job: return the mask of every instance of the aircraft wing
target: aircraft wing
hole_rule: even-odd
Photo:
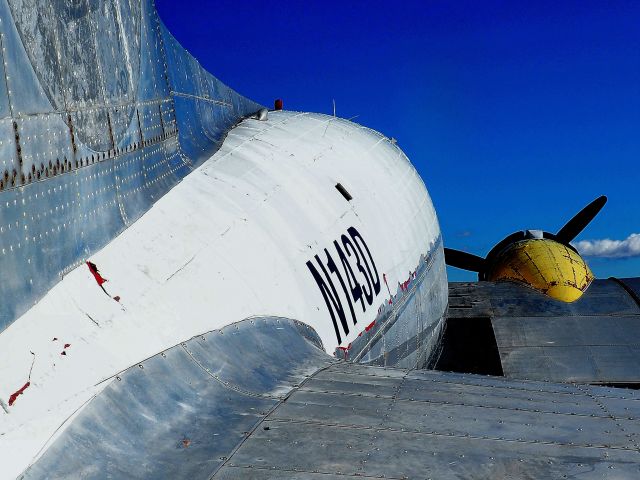
[[[503,283],[450,284],[450,309],[437,368],[455,369],[459,372],[391,368],[363,365],[326,356],[314,331],[300,322],[271,317],[248,320],[189,340],[126,370],[95,397],[26,473],[23,478],[46,478],[54,471],[57,478],[113,476],[135,478],[395,478],[474,479],[517,478],[636,478],[640,472],[640,395],[637,390],[599,386],[590,383],[632,383],[638,380],[637,356],[614,361],[617,355],[637,348],[639,313],[632,288],[637,280],[599,280],[577,304],[561,304],[519,285]],[[262,365],[255,376],[246,371],[246,364]],[[478,345],[465,356],[459,355],[474,339]]]
[[[445,349],[437,368],[503,375],[510,378],[611,385],[637,388],[640,384],[640,279],[612,279],[595,280],[583,297],[572,303],[559,302],[533,289],[511,282],[450,283],[449,296],[448,332],[445,336]],[[473,364],[483,358],[486,364]],[[486,341],[477,343],[478,335]]]

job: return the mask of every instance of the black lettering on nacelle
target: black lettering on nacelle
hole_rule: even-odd
[[[306,265],[311,272],[322,294],[331,317],[338,341],[341,344],[341,338],[340,331],[336,319],[336,312],[346,335],[349,331],[344,312],[341,302],[331,278],[327,272],[318,255],[315,255],[315,259],[322,271],[328,283],[326,283],[311,261],[307,261]],[[330,257],[326,249],[327,257]]]
[[[380,280],[376,265],[369,249],[362,236],[353,226],[347,230],[348,235],[342,234],[339,240],[334,240],[333,244],[342,268],[340,270],[328,251],[325,247],[326,262],[324,264],[318,255],[314,256],[315,262],[324,275],[321,275],[312,260],[305,262],[321,292],[330,315],[335,331],[338,343],[342,343],[341,331],[346,335],[350,334],[341,298],[334,284],[333,278],[337,279],[342,290],[342,296],[347,302],[354,326],[357,322],[357,316],[352,304],[360,302],[363,313],[366,311],[365,298],[368,305],[372,305],[374,299],[380,292]],[[356,268],[352,268],[354,263]],[[354,272],[359,272],[359,276]]]
[[[379,275],[376,266],[369,249],[366,243],[355,227],[350,227],[348,231],[354,242],[360,251],[361,255],[364,257],[357,240],[358,239],[360,240],[366,251],[372,267],[375,274],[375,281],[372,276],[369,264],[365,258],[365,263],[367,271],[373,283],[375,293],[376,297],[380,291],[381,287]]]
[[[347,257],[340,246],[337,241],[334,241],[334,245],[340,258],[350,287],[353,300],[356,304],[360,300],[363,312],[365,311],[364,299],[362,293],[362,287],[358,282],[348,261]],[[341,240],[346,252],[350,256],[352,255],[347,247],[350,245],[353,252],[353,247],[349,238],[342,234]],[[355,314],[353,314],[353,319],[355,325],[356,321]]]

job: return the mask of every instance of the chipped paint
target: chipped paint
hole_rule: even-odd
[[[488,275],[488,281],[507,280],[519,282],[531,287],[557,300],[570,303],[578,300],[593,281],[594,276],[587,264],[577,252],[565,245],[550,239],[528,239],[513,243],[500,252],[493,262],[492,268]]]

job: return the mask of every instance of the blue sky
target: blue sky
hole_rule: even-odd
[[[483,255],[502,237],[519,229],[538,228],[556,232],[581,207],[602,193],[609,197],[609,203],[579,240],[625,239],[640,229],[640,2],[388,1],[222,1],[210,2],[155,0],[162,19],[176,37],[210,72],[243,94],[270,107],[274,98],[283,97],[285,108],[330,113],[335,98],[338,114],[395,137],[424,179],[437,209],[446,245]],[[588,258],[596,276],[640,276],[640,256],[619,259]],[[472,273],[449,268],[450,280],[474,280]]]

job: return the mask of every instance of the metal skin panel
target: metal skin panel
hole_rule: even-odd
[[[15,139],[15,135],[14,120],[9,117],[0,120],[0,175],[0,180],[2,183],[2,187],[4,188],[9,178],[9,174],[15,168],[19,165],[17,157],[17,153]]]
[[[51,20],[39,22],[34,22],[34,16],[39,15],[46,15],[49,10],[48,2],[41,2],[38,9],[31,6],[22,7],[22,3],[17,11],[11,8],[7,0],[1,0],[0,5],[0,20],[2,27],[0,37],[2,41],[4,69],[7,100],[12,118],[41,113],[49,113],[53,111],[52,101],[59,105],[64,101],[63,90],[63,83],[54,70],[47,70],[49,75],[42,74],[38,76],[38,69],[33,64],[27,53],[25,45],[31,45],[43,63],[56,62],[56,42],[47,41],[42,43],[43,37],[31,29],[44,25],[51,25]],[[48,97],[45,89],[44,84],[53,86]],[[23,28],[24,38],[20,34],[20,24]],[[64,15],[61,10],[57,15]]]
[[[225,104],[224,115],[193,116],[190,108],[185,115],[177,115],[173,98],[183,93],[170,87],[171,65],[164,53],[163,37],[167,34],[150,1],[104,0],[72,4],[63,1],[3,0],[0,4],[2,55],[2,88],[0,92],[0,151],[3,163],[0,169],[0,203],[6,204],[0,215],[0,242],[5,253],[0,256],[0,270],[13,278],[0,284],[0,295],[11,300],[0,303],[0,332],[44,295],[60,278],[137,219],[182,178],[220,147],[224,134],[241,119],[261,108],[258,104],[238,96],[195,64],[182,86],[195,82],[198,86],[186,88],[207,97],[207,102],[217,101]],[[181,130],[198,129],[212,134],[192,138],[188,133],[175,139]],[[50,193],[64,190],[65,204],[49,201]],[[192,58],[177,44],[172,45],[172,57]]]
[[[552,347],[530,347],[510,348],[506,347],[501,350],[501,360],[506,375],[516,378],[524,378],[554,381],[566,381],[592,383],[631,384],[637,384],[640,380],[640,347],[634,346],[605,345],[601,346],[569,346]]]
[[[497,282],[492,284],[490,296],[493,314],[500,317],[513,316],[534,316],[613,315],[640,314],[640,309],[619,284],[606,280],[595,280],[580,299],[566,306],[561,302],[553,300],[534,290],[509,282]]]
[[[518,382],[477,376],[431,372],[413,372],[337,364],[316,374],[323,377],[323,384],[314,390],[315,375],[290,395],[287,401],[274,410],[229,459],[213,478],[254,478],[307,478],[313,478],[314,474],[338,475],[345,477],[486,479],[507,477],[522,478],[633,478],[639,471],[636,433],[627,432],[616,423],[620,421],[601,408],[600,401],[605,398],[576,386]],[[473,383],[505,401],[500,407],[486,407],[481,396],[459,404],[454,398],[428,401],[410,397],[416,389],[438,393],[440,388],[454,386],[463,391]],[[537,402],[526,402],[510,395],[525,394],[539,389],[550,405],[555,401],[567,406],[564,412],[539,411]],[[632,411],[638,413],[637,395],[633,392],[633,399],[615,398]],[[379,392],[369,390],[371,383],[382,381],[384,389]],[[340,371],[339,385],[331,386],[331,375]],[[346,386],[348,377],[351,381],[351,393]],[[625,391],[608,390],[607,395]],[[388,392],[389,387],[395,387],[395,393]]]
[[[70,427],[50,447],[39,461],[20,478],[47,478],[55,471],[55,478],[208,478],[245,437],[292,389],[309,375],[334,361],[321,350],[319,338],[307,327],[287,319],[269,318],[254,318],[199,336],[152,357],[120,374],[74,419]],[[262,367],[250,372],[244,367],[247,363]],[[272,362],[273,357],[283,361]]]
[[[640,380],[640,312],[632,287],[634,279],[621,280],[595,280],[580,299],[569,304],[547,298],[539,292],[511,282],[482,282],[474,284],[451,284],[448,316],[459,319],[490,318],[504,375],[511,378],[610,384],[638,384]]]
[[[508,476],[520,478],[633,478],[639,474],[640,395],[634,391],[543,382],[523,382],[481,376],[370,367],[334,360],[322,351],[319,337],[307,325],[282,318],[254,318],[190,339],[122,372],[72,420],[70,425],[21,478],[48,478],[54,471],[56,478],[94,478],[115,477],[138,478],[291,478],[338,477],[487,479]],[[243,366],[249,363],[260,366],[253,375]]]
[[[534,290],[513,282],[453,282],[449,284],[450,307],[455,310],[450,316],[494,317],[545,316],[606,315],[632,315],[640,313],[640,308],[628,294],[623,287],[616,282],[598,279],[593,281],[588,290],[579,300],[570,304],[553,300]]]
[[[6,61],[5,57],[4,34],[0,33],[0,122],[2,122],[6,119],[11,117],[11,107],[9,102],[7,78],[6,70],[5,69]],[[0,16],[0,25],[2,31],[4,31],[4,27],[1,14]],[[8,135],[0,134],[0,139],[5,139]],[[1,5],[0,9],[3,8]]]
[[[593,316],[553,317],[493,317],[494,332],[499,345],[506,347],[546,346],[552,348],[556,346],[589,345],[640,345],[640,324],[637,316],[632,315],[620,316]]]
[[[566,381],[600,383],[634,383],[640,381],[640,315],[592,315],[530,317],[526,316],[510,317],[493,317],[492,323],[505,375],[513,377],[557,381]],[[590,297],[592,302],[599,301],[601,296]],[[614,306],[610,297],[608,302],[601,302]]]
[[[421,368],[428,364],[431,358],[437,351],[436,346],[441,338],[442,322],[432,320],[441,316],[439,308],[444,302],[446,295],[446,282],[444,274],[444,259],[440,248],[441,238],[431,248],[431,254],[421,260],[414,274],[410,274],[406,283],[397,285],[397,292],[379,311],[379,317],[363,331],[359,335],[346,349],[337,351],[336,356],[359,363],[384,366],[389,365],[408,368]]]
[[[54,165],[58,172],[70,171],[73,167],[74,155],[69,130],[65,122],[66,118],[58,113],[22,117],[16,120],[16,125],[19,136],[22,164],[16,161],[13,166],[21,172],[20,178],[16,178],[15,184],[20,186],[23,182],[22,175],[26,175],[25,182],[29,183],[47,178],[44,171],[48,170],[52,177]],[[8,188],[11,184],[4,184]],[[15,150],[15,138],[13,146]]]

